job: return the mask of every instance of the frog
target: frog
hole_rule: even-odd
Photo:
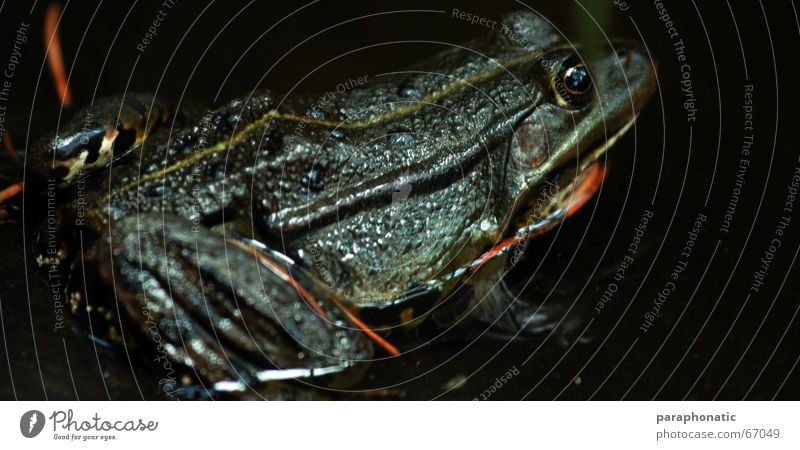
[[[449,47],[410,69],[343,84],[323,94],[279,93],[262,88],[205,109],[169,103],[150,94],[126,93],[96,101],[30,148],[29,164],[46,180],[59,206],[50,225],[37,235],[38,264],[68,274],[64,289],[74,315],[93,310],[90,321],[103,320],[92,329],[109,341],[156,351],[181,377],[181,384],[213,395],[269,392],[289,382],[303,389],[337,390],[359,383],[373,359],[394,357],[402,353],[391,339],[424,324],[453,328],[469,318],[491,321],[499,311],[516,316],[513,333],[540,331],[534,310],[486,294],[508,265],[513,251],[534,237],[555,228],[590,199],[607,173],[601,157],[633,124],[655,90],[655,68],[645,48],[633,41],[613,41],[607,50],[583,50],[566,39],[544,18],[532,12],[512,12],[500,18],[508,32],[490,31],[461,45]]]

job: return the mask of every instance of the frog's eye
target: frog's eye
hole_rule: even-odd
[[[566,87],[571,93],[582,94],[587,92],[592,86],[592,81],[587,68],[581,64],[577,66],[570,67],[563,73],[563,81]]]
[[[561,66],[554,84],[554,88],[557,99],[562,106],[567,106],[576,107],[585,105],[590,100],[594,85],[591,75],[587,67],[581,62],[573,58],[568,60]]]

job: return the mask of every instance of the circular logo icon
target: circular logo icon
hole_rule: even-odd
[[[22,415],[20,422],[20,430],[23,436],[27,438],[32,438],[37,436],[43,430],[45,423],[45,416],[41,411],[35,410],[30,410]]]

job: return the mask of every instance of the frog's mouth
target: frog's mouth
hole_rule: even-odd
[[[581,158],[579,166],[579,172],[586,170],[590,165],[596,161],[624,135],[633,125],[638,117],[635,116],[626,123],[610,136],[606,137],[604,136],[596,140],[586,147],[589,151]]]
[[[564,161],[553,170],[547,180],[536,188],[533,198],[526,209],[528,213],[518,225],[518,235],[539,234],[550,229],[561,220],[572,215],[588,202],[600,188],[607,171],[604,164],[598,160],[634,125],[635,117],[607,137],[605,135],[585,146],[585,150],[580,151],[581,157],[577,161],[573,158]]]

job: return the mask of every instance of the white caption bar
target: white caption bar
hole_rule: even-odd
[[[234,449],[254,446],[276,449],[313,448],[324,450],[370,448],[408,450],[433,447],[470,449],[517,448],[599,448],[800,449],[797,421],[800,410],[797,402],[547,402],[441,402],[437,403],[387,402],[199,402],[5,402],[0,405],[0,433],[4,448],[22,449],[79,448],[137,449],[148,448],[199,448]]]

